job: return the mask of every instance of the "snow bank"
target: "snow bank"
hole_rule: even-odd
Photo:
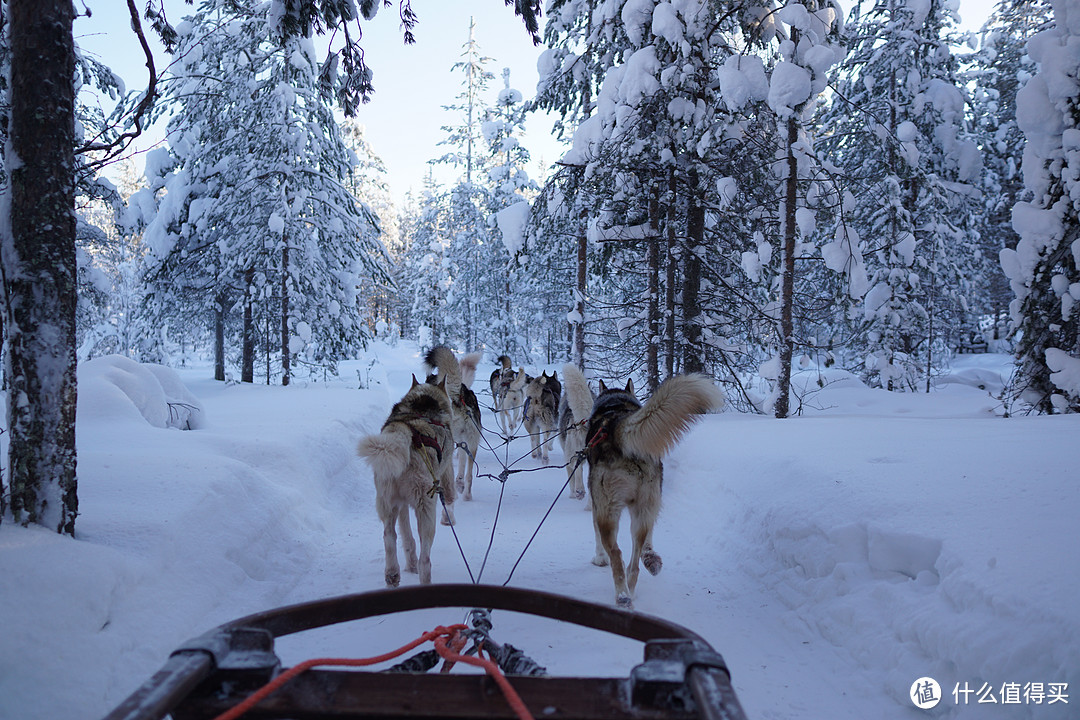
[[[164,366],[151,364],[140,364],[122,355],[112,355],[91,360],[80,365],[78,371],[79,393],[79,420],[97,420],[109,417],[134,417],[135,411],[149,424],[158,428],[196,429],[203,426],[205,419],[202,404],[186,387],[174,370]]]

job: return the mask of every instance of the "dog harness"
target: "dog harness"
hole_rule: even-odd
[[[414,428],[410,428],[412,432],[412,444],[414,448],[419,449],[425,446],[436,450],[438,464],[442,462],[442,450],[436,438],[429,435],[425,434]]]

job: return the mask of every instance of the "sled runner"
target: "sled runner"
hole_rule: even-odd
[[[110,714],[105,720],[155,720],[169,715],[175,720],[208,720],[230,711],[268,683],[296,674],[242,715],[247,718],[338,719],[381,718],[510,718],[524,716],[516,708],[537,718],[576,718],[596,720],[694,718],[745,720],[722,657],[694,632],[666,620],[544,592],[496,586],[455,584],[414,586],[350,595],[275,609],[229,622],[179,647],[157,673]],[[506,676],[424,673],[441,659],[426,649],[385,672],[321,669],[303,663],[284,671],[274,651],[274,638],[358,619],[427,608],[472,608],[470,623],[432,633],[439,653],[458,638],[453,657],[461,662],[481,662],[460,654],[467,639],[497,662]],[[627,678],[548,677],[544,669],[509,644],[501,645],[490,638],[489,610],[506,610],[564,622],[644,642],[644,661],[633,668]],[[515,707],[504,695],[507,683],[523,704]],[[332,661],[315,661],[311,665],[329,665]]]

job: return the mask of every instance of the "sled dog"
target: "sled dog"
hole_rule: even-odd
[[[489,381],[490,389],[493,400],[493,406],[496,412],[500,411],[502,407],[506,389],[509,385],[514,373],[512,369],[512,362],[510,357],[506,355],[500,355],[496,361],[501,365],[492,372]]]
[[[557,431],[558,411],[562,392],[557,372],[553,372],[550,376],[544,371],[541,376],[528,379],[524,391],[525,396],[523,418],[525,428],[531,439],[533,458],[540,458],[546,463],[549,458],[549,446],[554,439]]]
[[[582,466],[584,460],[579,458],[579,454],[584,450],[586,443],[587,424],[592,412],[594,397],[593,393],[581,371],[574,364],[566,364],[563,368],[564,391],[560,399],[559,407],[558,432],[570,484],[570,496],[575,499],[581,499],[585,497]]]
[[[630,608],[639,572],[639,559],[651,575],[661,571],[662,561],[652,546],[652,531],[660,509],[663,472],[661,459],[685,433],[701,413],[722,406],[723,397],[719,389],[704,374],[669,377],[643,406],[636,398],[631,380],[624,389],[607,388],[601,380],[588,425],[586,437],[586,455],[589,466],[588,487],[591,498],[596,545],[595,565],[611,565],[617,606]],[[627,569],[617,542],[620,517],[624,508],[630,511],[633,549]]]
[[[395,523],[400,530],[407,572],[418,572],[421,584],[431,583],[431,550],[435,532],[438,492],[449,505],[455,498],[452,460],[453,443],[451,402],[444,385],[418,383],[414,375],[410,390],[392,409],[379,434],[365,436],[359,443],[358,454],[371,465],[376,491],[376,510],[382,522],[385,557],[385,580],[388,587],[397,587],[400,580]],[[415,513],[420,546],[418,558],[409,518],[410,507]]]
[[[522,366],[515,372],[511,371],[510,379],[503,390],[502,400],[498,415],[503,434],[511,437],[518,427],[522,420],[525,397],[525,387],[529,378]]]
[[[458,359],[450,348],[443,346],[436,346],[429,351],[424,359],[429,383],[444,380],[452,403],[453,413],[452,429],[458,456],[456,479],[457,488],[467,502],[472,500],[472,483],[474,472],[474,462],[481,434],[481,418],[479,405],[476,395],[469,387],[474,380],[477,366],[481,358],[481,353],[470,353]],[[448,525],[453,519],[444,514],[443,523]]]

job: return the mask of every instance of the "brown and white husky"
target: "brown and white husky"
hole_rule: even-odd
[[[556,436],[560,400],[562,392],[557,372],[553,372],[550,376],[544,371],[541,376],[529,379],[525,385],[524,394],[523,423],[531,441],[533,458],[540,458],[546,463],[549,458],[549,446]]]
[[[398,562],[396,526],[400,528],[407,572],[418,572],[421,584],[431,583],[431,549],[435,533],[438,493],[450,505],[455,499],[452,462],[453,446],[451,401],[443,384],[418,383],[414,375],[410,390],[392,409],[379,434],[369,435],[359,441],[358,452],[372,468],[376,493],[376,510],[382,522],[385,557],[385,583],[391,588],[400,584],[400,567]],[[418,556],[409,518],[410,507],[415,514],[420,547]]]
[[[652,546],[653,529],[660,509],[663,474],[662,458],[702,414],[723,405],[723,395],[714,383],[703,374],[669,377],[643,406],[635,397],[632,380],[623,389],[609,388],[601,381],[588,425],[585,442],[589,468],[588,481],[597,551],[592,563],[603,566],[610,564],[614,582],[617,605],[630,608],[639,573],[639,560],[653,576],[661,570],[662,560]],[[620,517],[624,509],[630,510],[633,548],[628,567],[624,563],[617,539]]]

